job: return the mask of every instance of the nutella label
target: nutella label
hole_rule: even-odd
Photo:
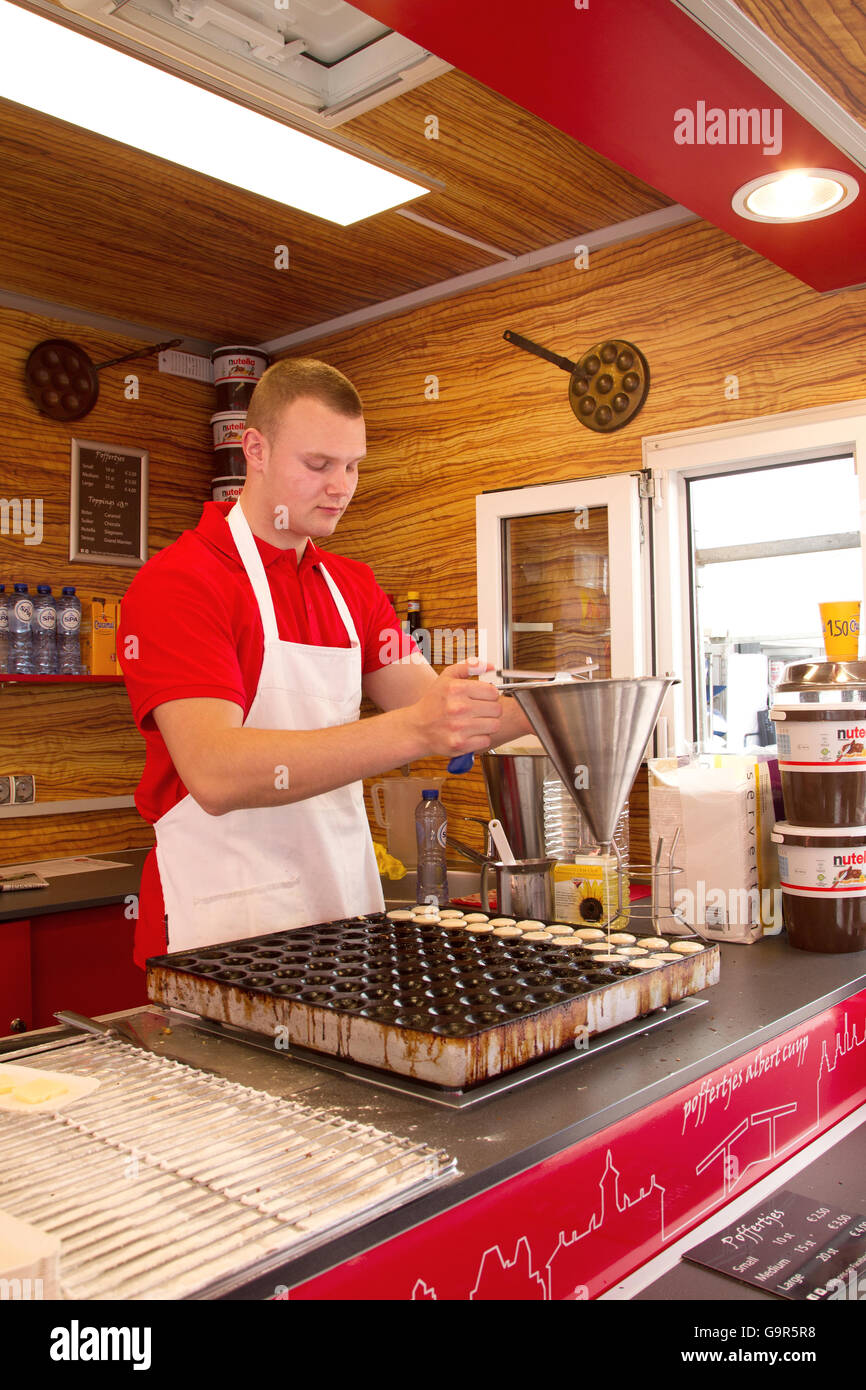
[[[807,847],[792,845],[780,845],[778,850],[781,888],[796,895],[820,898],[829,896],[866,897],[866,835],[863,843],[840,847]]]
[[[242,441],[245,428],[245,416],[235,421],[219,421],[214,423],[214,439],[216,448],[240,445]]]
[[[783,768],[804,772],[822,771],[828,768],[866,768],[866,720],[858,710],[856,716],[834,720],[799,721],[793,720],[777,723],[778,761]]]

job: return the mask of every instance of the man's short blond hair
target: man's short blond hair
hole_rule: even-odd
[[[266,370],[256,386],[247,409],[246,426],[260,431],[269,441],[273,441],[283,410],[298,398],[313,398],[341,415],[356,418],[363,414],[363,405],[358,392],[345,375],[329,364],[313,358],[286,358],[278,361]]]

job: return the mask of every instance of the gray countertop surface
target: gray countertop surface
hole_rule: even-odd
[[[142,870],[149,849],[133,849],[113,851],[101,851],[92,855],[56,856],[61,857],[114,861],[123,867],[65,874],[49,879],[49,887],[0,893],[0,923],[70,910],[98,907],[122,901],[139,890]],[[22,859],[14,862],[37,862]],[[0,864],[0,873],[5,871]]]
[[[705,992],[706,1005],[611,1047],[584,1055],[571,1065],[463,1110],[447,1109],[416,1096],[385,1090],[286,1055],[269,1044],[257,1047],[227,1030],[207,1032],[192,1017],[152,1006],[123,1014],[150,1050],[244,1084],[336,1113],[442,1149],[457,1160],[458,1174],[443,1186],[287,1264],[280,1276],[251,1282],[234,1296],[260,1298],[272,1291],[275,1283],[296,1283],[313,1276],[510,1177],[641,1109],[866,987],[866,952],[832,955],[804,953],[791,948],[784,934],[749,946],[721,946],[721,981]],[[0,1041],[0,1055],[10,1059],[18,1049],[51,1042],[60,1032],[49,1030]]]

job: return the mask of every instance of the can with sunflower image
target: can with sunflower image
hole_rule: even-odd
[[[617,861],[614,855],[583,856],[578,862],[558,863],[554,866],[554,890],[555,912],[557,920],[589,927],[608,920],[616,913],[618,899],[617,876]],[[623,877],[623,912],[620,922],[629,918],[629,892],[627,875]]]

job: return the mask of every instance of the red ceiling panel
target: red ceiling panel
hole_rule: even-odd
[[[737,238],[812,287],[823,291],[866,282],[866,177],[822,135],[669,0],[588,0],[586,9],[569,0],[439,0],[363,0],[360,8],[448,62],[574,137]],[[862,188],[859,197],[840,213],[810,222],[782,225],[753,223],[735,214],[730,197],[744,183],[769,171],[806,166],[837,169],[855,176]],[[676,143],[677,111],[710,111],[746,108],[766,112],[770,152],[765,154],[762,143]],[[780,148],[772,138],[774,128],[781,134]]]

